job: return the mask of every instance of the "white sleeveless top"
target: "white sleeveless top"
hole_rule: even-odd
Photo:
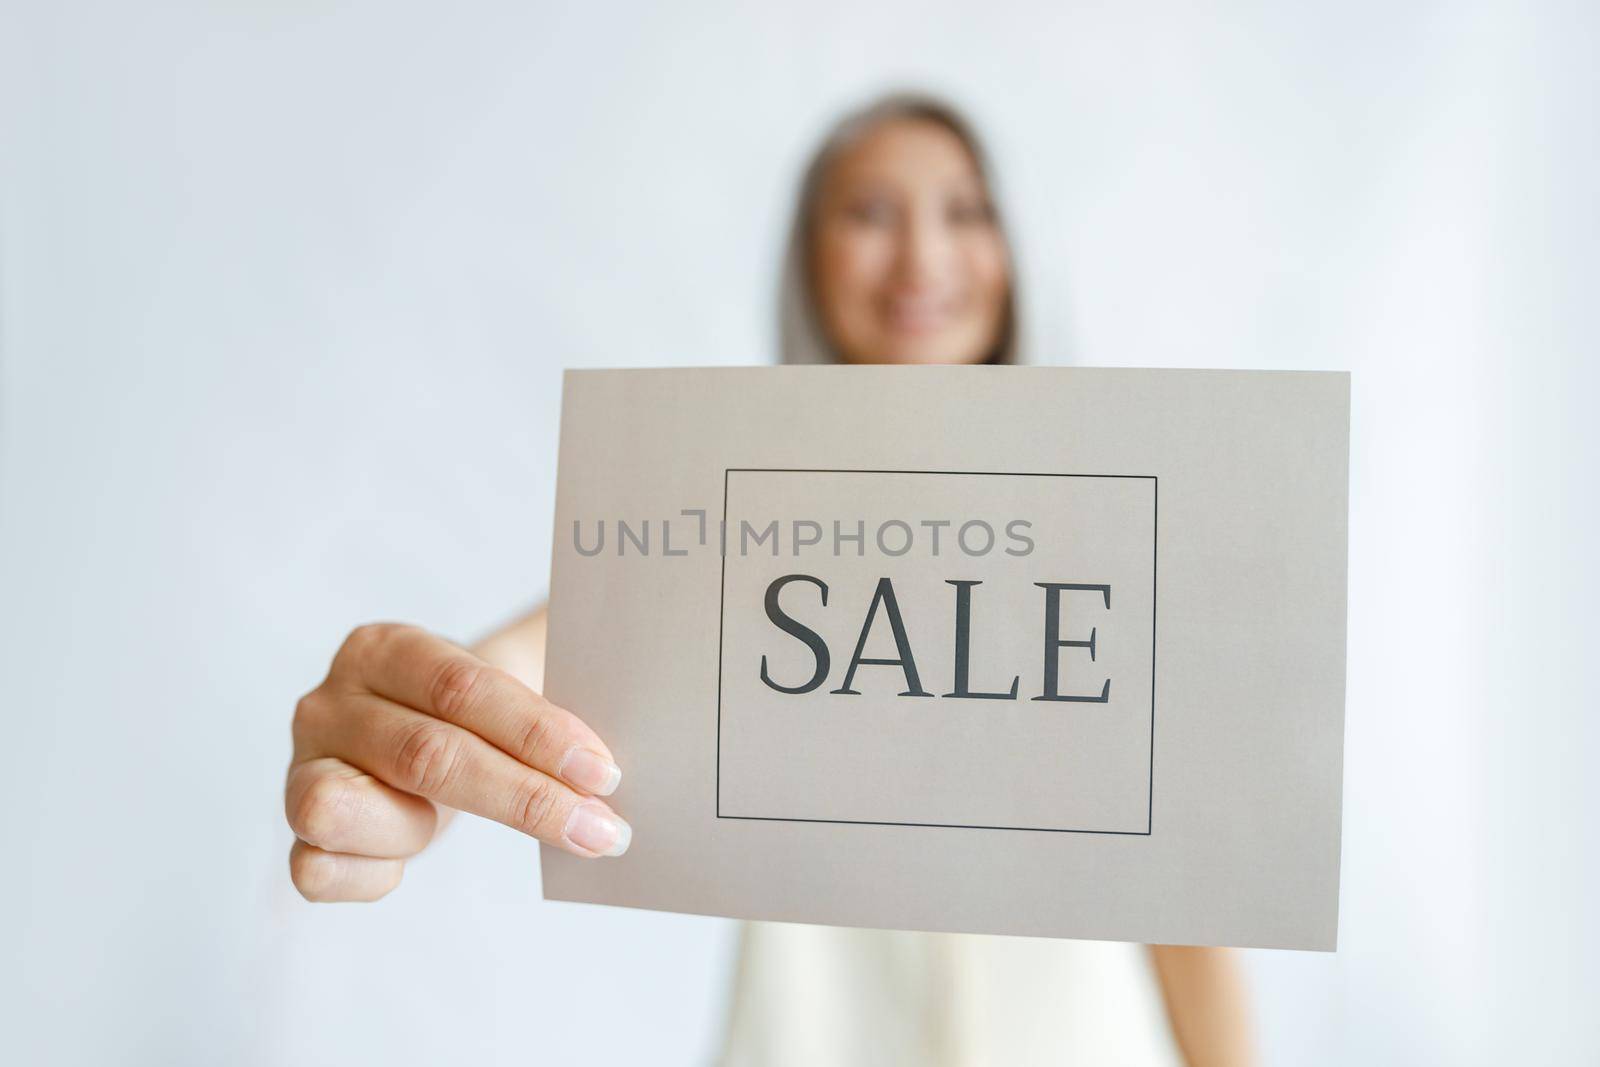
[[[1100,1067],[1182,1067],[1167,1022],[1160,990],[1143,946],[1120,943],[904,932],[749,922],[743,928],[720,1067],[1019,1067],[1085,1064]]]

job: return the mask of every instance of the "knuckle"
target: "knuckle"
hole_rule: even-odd
[[[421,795],[433,795],[442,790],[455,772],[461,757],[461,745],[455,731],[446,724],[435,720],[424,720],[405,729],[400,738],[395,758],[396,785],[405,791]]]
[[[377,622],[364,624],[356,627],[347,635],[335,660],[346,664],[363,660],[372,656],[398,633],[409,628],[401,624],[385,622]]]
[[[538,756],[551,748],[555,741],[555,728],[548,710],[548,705],[540,703],[520,727],[515,742],[515,754],[522,762],[531,764]]]
[[[487,682],[487,668],[466,659],[450,658],[441,664],[435,671],[429,690],[430,705],[441,715],[452,718],[457,717],[470,708],[479,700]]]
[[[531,836],[542,837],[552,831],[555,816],[560,803],[560,797],[550,780],[538,775],[527,775],[517,787],[509,802],[512,824],[518,829]]]
[[[290,855],[291,880],[304,899],[311,902],[323,902],[331,900],[338,880],[334,856],[311,848],[295,848]]]
[[[342,781],[330,775],[324,775],[315,779],[304,788],[290,816],[291,827],[299,838],[313,845],[324,846],[334,842],[347,818],[351,796],[350,788]]]
[[[327,716],[327,700],[323,690],[320,686],[299,698],[295,705],[291,726],[292,738],[297,745],[303,744],[320,729]]]
[[[356,627],[347,635],[341,650],[358,656],[368,652],[383,640],[388,623],[368,623]]]

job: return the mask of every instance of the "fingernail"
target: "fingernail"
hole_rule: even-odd
[[[621,777],[621,769],[608,759],[591,750],[575,746],[566,753],[557,774],[576,788],[598,796],[610,795],[616,789]]]
[[[578,847],[603,856],[620,856],[625,852],[631,842],[631,826],[602,804],[588,803],[578,806],[569,818],[564,833],[567,840]]]

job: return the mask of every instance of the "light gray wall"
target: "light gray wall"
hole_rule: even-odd
[[[1050,359],[1108,365],[1346,368],[1355,371],[1344,925],[1338,954],[1251,953],[1265,1040],[1275,1064],[1584,1062],[1600,1058],[1596,746],[1595,357],[1599,116],[1592,5],[748,4],[660,6],[376,3],[6,4],[0,28],[0,651],[5,839],[0,1059],[68,1063],[692,1063],[702,1059],[717,1025],[732,927],[713,920],[543,904],[534,848],[498,827],[462,824],[379,906],[312,908],[288,886],[279,795],[291,706],[354,622],[402,617],[466,639],[539,597],[546,582],[559,375],[563,366],[743,363],[769,359],[776,248],[796,167],[820,125],[863,92],[907,81],[947,89],[971,106],[993,138],[1013,201],[1037,346]]]

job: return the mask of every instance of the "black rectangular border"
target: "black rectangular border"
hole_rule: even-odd
[[[899,826],[1060,833],[1075,833],[1114,836],[1151,836],[1153,827],[1154,730],[1156,691],[1156,660],[1158,604],[1159,508],[1159,477],[1154,475],[1092,474],[1053,472],[937,471],[923,470],[797,468],[724,468],[724,490],[721,528],[725,538],[719,539],[720,559],[717,682],[717,712],[715,818],[732,820],[857,825]],[[1146,831],[1133,831],[884,821],[731,815],[724,815],[720,809],[720,758],[726,569],[727,554],[725,540],[730,475],[735,472],[766,473],[851,473],[873,474],[1140,479],[1152,481],[1152,635],[1150,728]]]

